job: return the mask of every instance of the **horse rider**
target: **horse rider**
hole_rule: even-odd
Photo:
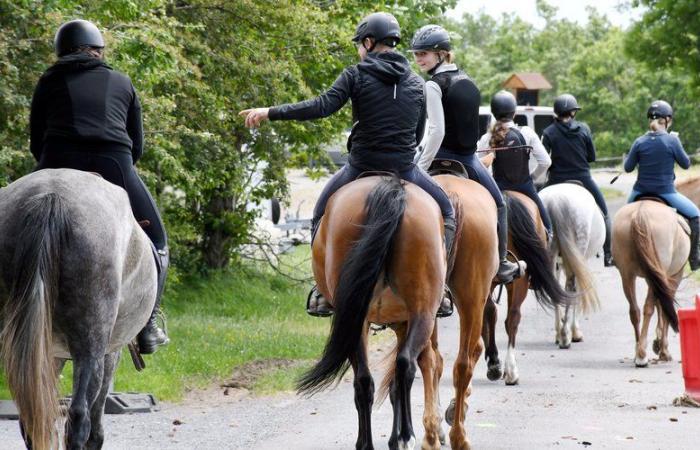
[[[30,149],[38,163],[35,170],[51,168],[68,168],[98,173],[106,180],[125,189],[128,195],[135,218],[141,222],[144,230],[153,243],[158,275],[157,300],[149,320],[138,336],[140,352],[146,354],[154,353],[159,345],[167,344],[170,338],[158,327],[156,319],[165,283],[169,260],[166,232],[155,202],[134,168],[143,153],[143,138],[141,108],[135,89],[128,77],[107,65],[104,60],[104,40],[98,28],[90,22],[83,20],[72,20],[61,25],[55,36],[54,43],[57,61],[45,71],[38,82],[32,99],[30,119]]]
[[[516,111],[517,103],[512,93],[504,90],[498,92],[492,97],[490,105],[492,113],[496,121],[490,131],[482,136],[477,145],[477,149],[483,151],[494,149],[480,159],[487,166],[491,165],[494,178],[501,191],[508,190],[519,192],[527,196],[537,205],[541,219],[547,231],[548,237],[552,237],[552,225],[547,211],[538,194],[533,180],[544,174],[551,164],[551,160],[540,139],[536,132],[527,126],[520,127],[515,124],[513,120]],[[537,164],[531,175],[529,165],[531,156],[536,160]]]
[[[589,191],[594,198],[604,217],[605,229],[605,239],[603,247],[604,255],[604,266],[609,267],[614,265],[610,249],[611,241],[611,223],[605,199],[590,173],[590,162],[594,162],[596,158],[596,151],[594,146],[590,129],[586,124],[575,120],[576,115],[580,108],[574,96],[570,94],[562,94],[555,99],[553,107],[555,115],[555,121],[544,130],[542,138],[543,145],[551,155],[552,162],[549,172],[547,186],[570,181],[578,181]]]
[[[673,110],[670,104],[662,100],[657,100],[652,103],[647,112],[649,123],[649,131],[635,140],[624,162],[624,168],[626,172],[631,172],[638,166],[637,180],[627,202],[633,202],[640,196],[651,195],[659,197],[675,209],[688,220],[691,232],[691,247],[689,257],[690,268],[694,271],[700,267],[700,251],[698,244],[700,233],[700,211],[694,203],[682,194],[676,191],[674,184],[675,177],[674,168],[675,162],[684,169],[689,169],[691,162],[676,133],[669,133],[673,118]]]
[[[446,194],[428,174],[413,163],[416,146],[422,135],[425,122],[424,82],[417,74],[413,73],[406,58],[394,50],[401,38],[399,24],[393,15],[386,13],[373,13],[364,18],[357,27],[353,39],[361,62],[344,69],[328,91],[314,99],[267,108],[248,109],[241,112],[248,127],[255,127],[265,120],[305,120],[326,117],[338,111],[348,100],[352,100],[353,127],[348,141],[349,161],[327,183],[316,204],[312,221],[312,242],[331,195],[343,186],[356,179],[361,173],[369,171],[394,171],[403,179],[419,186],[434,198],[440,207],[444,221],[446,247],[449,253],[454,238],[455,228],[454,210]],[[307,312],[315,316],[326,316],[332,313],[331,306],[314,285],[309,297]]]
[[[498,227],[498,246],[500,262],[495,281],[499,283],[509,283],[520,275],[523,262],[513,263],[507,259],[507,236],[508,230],[506,206],[502,195],[495,181],[476,155],[477,143],[479,136],[479,107],[481,99],[480,91],[472,80],[453,63],[454,55],[451,50],[450,34],[442,27],[437,25],[425,25],[416,32],[411,43],[411,51],[420,70],[432,76],[426,85],[428,132],[421,145],[423,149],[418,161],[422,168],[428,167],[434,158],[456,160],[463,164],[470,172],[470,177],[475,176],[475,180],[487,189],[492,196],[497,206]]]

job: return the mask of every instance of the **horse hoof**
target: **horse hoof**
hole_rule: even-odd
[[[659,355],[659,361],[664,362],[669,362],[673,360],[673,359],[671,355],[667,353],[661,352]]]
[[[452,427],[454,425],[455,409],[455,399],[453,398],[445,412],[445,419],[446,423]],[[464,415],[466,418],[466,414],[468,410],[468,405],[465,400],[464,405]]]
[[[406,442],[399,440],[398,445],[398,449],[401,450],[413,450],[415,449],[416,439],[414,436],[410,436],[412,437]]]
[[[635,366],[638,368],[644,368],[648,367],[648,359],[646,358],[641,359],[639,358],[635,358]]]
[[[439,441],[442,446],[446,445],[446,435],[441,425],[439,428],[439,432],[438,437],[439,435]]]
[[[560,343],[559,346],[560,349],[569,349],[571,347],[571,343],[566,344],[562,343]]]
[[[579,332],[574,332],[572,335],[572,342],[577,343],[579,343],[583,341],[584,340],[583,335]]]
[[[661,344],[659,339],[654,339],[652,344],[652,348],[653,352],[657,355],[659,355],[661,351]]]
[[[496,381],[501,379],[503,375],[500,365],[495,365],[490,367],[489,367],[487,371],[487,378],[491,381]]]
[[[514,386],[519,384],[519,378],[511,379],[506,378],[505,380],[505,384],[508,386]]]

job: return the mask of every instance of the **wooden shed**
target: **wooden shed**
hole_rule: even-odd
[[[553,88],[546,78],[541,73],[524,72],[522,73],[514,73],[503,83],[503,87],[514,92],[518,105],[527,106],[537,106],[539,98],[539,91]]]

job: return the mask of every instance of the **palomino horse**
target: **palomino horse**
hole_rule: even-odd
[[[301,377],[298,391],[312,394],[327,387],[340,378],[351,365],[354,371],[355,404],[358,412],[359,425],[356,449],[372,449],[371,410],[374,399],[374,383],[368,366],[367,335],[369,321],[397,324],[398,348],[390,391],[394,420],[389,445],[393,449],[414,448],[415,438],[411,417],[410,394],[418,360],[423,371],[426,362],[436,358],[430,341],[437,311],[443,291],[447,265],[441,229],[442,221],[439,207],[430,196],[415,185],[402,183],[398,178],[373,176],[359,179],[343,187],[331,197],[313,245],[313,270],[320,292],[336,307],[330,334],[320,362]],[[439,425],[432,374],[424,372],[426,407],[424,421],[426,425],[426,448],[441,448],[438,436]]]
[[[653,342],[652,348],[661,361],[670,361],[672,357],[668,349],[668,329],[669,325],[676,331],[678,321],[675,309],[675,294],[683,275],[683,268],[687,260],[690,248],[690,241],[687,234],[685,221],[672,208],[653,200],[641,200],[626,205],[617,212],[613,225],[613,257],[621,276],[625,295],[630,305],[629,313],[636,339],[635,362],[636,367],[647,367],[648,361],[646,349],[648,330],[653,312],[657,310],[656,336]],[[676,189],[696,204],[700,203],[700,177],[694,177],[677,184]],[[638,276],[644,278],[648,286],[648,290],[643,312],[643,323],[640,331],[640,311],[637,304],[635,280]]]
[[[51,170],[47,169],[23,177],[0,191],[0,312],[2,356],[9,387],[17,406],[28,446],[40,450],[58,447],[56,420],[60,415],[57,391],[57,379],[64,359],[74,360],[73,393],[66,425],[66,449],[100,449],[104,438],[102,418],[106,396],[122,347],[131,341],[147,321],[155,302],[157,269],[149,240],[133,217],[126,192],[95,175],[68,169]]]
[[[551,217],[554,238],[550,244],[550,253],[553,259],[560,258],[561,264],[557,264],[557,274],[563,269],[565,276],[565,290],[578,296],[578,300],[569,306],[562,308],[558,306],[555,309],[555,340],[561,349],[569,348],[572,342],[581,342],[583,338],[577,314],[579,307],[584,314],[598,307],[599,302],[592,275],[587,266],[587,261],[598,253],[602,246],[605,238],[605,227],[603,216],[592,195],[582,186],[571,183],[560,183],[545,188],[538,193]]]
[[[562,289],[553,273],[553,262],[547,248],[546,232],[535,203],[523,194],[512,191],[504,191],[508,209],[509,235],[509,249],[517,258],[525,261],[527,265],[526,274],[507,285],[508,301],[508,311],[505,323],[508,339],[508,346],[504,372],[502,372],[495,340],[495,331],[497,316],[497,309],[492,295],[486,305],[482,335],[486,346],[487,376],[492,382],[504,377],[506,385],[516,385],[520,380],[515,355],[515,343],[521,316],[520,310],[530,288],[534,291],[536,299],[544,308],[552,308],[558,305],[567,305],[572,301],[571,296]]]

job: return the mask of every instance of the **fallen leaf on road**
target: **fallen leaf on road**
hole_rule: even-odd
[[[172,422],[174,424],[172,425],[178,426],[183,424],[182,420],[176,419]]]
[[[629,383],[644,383],[640,380],[636,379],[631,379],[630,378]]]
[[[657,406],[652,405],[650,406],[649,407],[648,405],[647,410],[657,410]]]
[[[672,417],[668,419],[672,422],[678,422],[678,419],[674,417]]]

